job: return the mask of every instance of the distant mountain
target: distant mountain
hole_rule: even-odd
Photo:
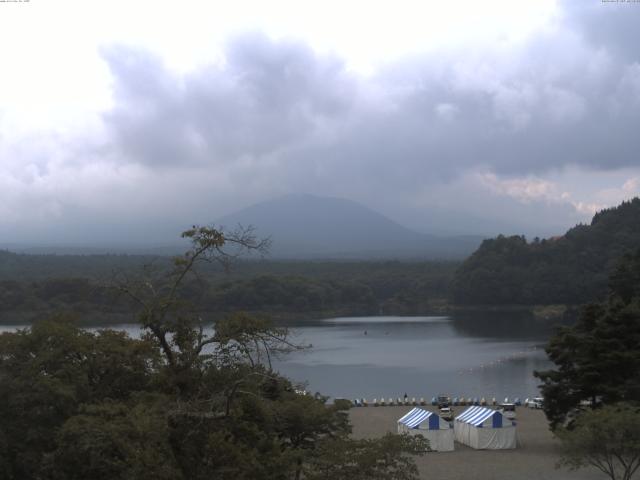
[[[484,241],[475,253],[469,257],[457,271],[453,284],[454,301],[458,304],[476,305],[521,304],[525,305],[542,304],[578,304],[602,300],[607,292],[608,276],[624,254],[633,252],[640,248],[640,198],[635,198],[614,208],[603,210],[594,216],[590,225],[579,225],[569,230],[563,236],[529,242],[522,236],[500,237]]]
[[[483,239],[477,236],[440,237],[415,232],[360,204],[349,200],[309,195],[288,195],[251,206],[218,220],[217,224],[232,228],[239,224],[244,226],[253,225],[260,236],[270,236],[272,240],[271,258],[322,258],[345,259],[389,258],[440,258],[444,259],[463,258],[471,253]]]

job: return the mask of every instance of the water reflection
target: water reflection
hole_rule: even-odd
[[[308,380],[309,389],[333,396],[377,398],[403,395],[431,397],[442,391],[455,396],[500,397],[525,397],[537,394],[537,381],[532,375],[533,371],[550,367],[543,348],[552,329],[551,325],[516,317],[495,319],[490,316],[467,316],[454,318],[440,317],[372,317],[328,319],[321,325],[293,327],[300,342],[313,344],[313,350],[294,354],[278,362],[277,368],[294,380]]]
[[[546,320],[537,318],[530,313],[520,312],[474,312],[465,314],[458,314],[452,318],[452,325],[459,335],[472,337],[514,340],[518,339],[525,340],[539,340],[546,341],[552,334],[554,330],[559,324],[558,319]]]

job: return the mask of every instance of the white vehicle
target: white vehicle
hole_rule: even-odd
[[[453,411],[452,411],[450,407],[443,407],[439,409],[439,413],[442,418],[443,419],[447,421],[452,421],[454,417]]]
[[[499,410],[504,416],[505,418],[510,419],[512,420],[516,418],[516,405],[513,403],[504,403],[500,405]]]
[[[538,409],[542,409],[543,407],[543,398],[541,397],[535,397],[533,398],[528,400],[527,405],[525,405],[529,408]]]

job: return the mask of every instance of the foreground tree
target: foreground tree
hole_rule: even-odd
[[[202,261],[215,261],[225,265],[241,251],[262,250],[266,245],[245,231],[229,235],[210,227],[195,227],[182,235],[192,241],[192,247],[184,256],[176,258],[170,272],[151,272],[135,279],[118,278],[117,289],[130,297],[139,307],[138,317],[143,331],[141,340],[132,340],[123,333],[106,330],[94,333],[79,329],[69,320],[48,321],[18,332],[0,334],[0,472],[5,479],[110,479],[225,479],[240,480],[320,478],[329,466],[336,475],[330,478],[394,478],[404,480],[416,478],[417,471],[410,455],[425,453],[424,440],[391,436],[378,440],[352,441],[345,404],[326,405],[326,398],[298,395],[293,384],[272,369],[271,358],[301,348],[289,341],[287,329],[277,328],[265,321],[238,313],[216,324],[215,334],[184,297],[184,283],[189,276],[197,279],[196,265]]]
[[[640,409],[636,406],[625,404],[617,404],[581,413],[575,421],[572,429],[560,428],[556,432],[562,443],[563,455],[560,464],[574,470],[587,466],[592,466],[601,471],[613,480],[630,480],[640,466]]]
[[[269,240],[260,240],[254,234],[253,229],[239,227],[235,231],[228,233],[213,227],[195,226],[181,234],[191,242],[191,247],[184,255],[173,258],[173,266],[168,272],[155,270],[148,268],[137,279],[119,276],[115,278],[115,288],[129,297],[138,307],[138,320],[147,334],[146,338],[156,344],[166,360],[166,372],[176,389],[184,393],[190,388],[189,381],[198,379],[189,378],[189,372],[200,369],[202,362],[210,359],[209,355],[203,355],[205,348],[217,340],[205,333],[205,323],[199,314],[189,302],[184,299],[184,289],[186,281],[191,277],[198,278],[197,267],[200,262],[212,262],[220,264],[223,268],[228,269],[232,261],[241,255],[253,252],[264,254],[269,246]]]
[[[55,450],[45,457],[46,461],[43,469],[52,480],[106,480],[132,478],[139,479],[177,480],[184,477],[176,464],[174,455],[168,437],[169,430],[166,420],[167,397],[153,395],[143,395],[128,402],[118,402],[108,401],[82,406],[76,415],[69,417],[57,433]]]
[[[556,369],[534,373],[543,381],[541,390],[545,398],[544,407],[546,415],[554,429],[568,421],[588,405],[611,404],[622,401],[640,402],[640,250],[634,254],[625,257],[611,278],[611,293],[607,303],[587,306],[575,326],[561,328],[550,341],[546,350],[550,358],[556,365]]]
[[[396,435],[389,433],[382,438],[373,440],[347,440],[343,438],[327,440],[318,445],[316,454],[307,465],[304,478],[311,480],[365,480],[372,479],[411,480],[417,478],[418,470],[412,458],[407,455],[409,453],[415,456],[422,455],[429,450],[429,442],[423,436]]]
[[[33,478],[37,476],[45,454],[56,449],[56,434],[68,419],[77,414],[82,405],[100,402],[105,398],[126,402],[134,392],[150,390],[153,376],[159,359],[153,347],[145,342],[129,339],[123,332],[105,331],[92,333],[76,328],[70,320],[60,317],[39,323],[29,329],[0,335],[0,447],[5,446],[0,453],[10,472],[5,478]]]

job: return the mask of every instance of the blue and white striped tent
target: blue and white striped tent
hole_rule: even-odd
[[[493,428],[501,428],[506,420],[499,411],[484,407],[478,406],[474,406],[467,409],[454,420],[467,423],[477,426],[482,426],[485,421],[491,419]]]
[[[488,408],[480,406],[473,406],[468,408],[455,418],[454,425],[455,440],[476,449],[507,449],[516,448],[517,441],[515,423],[503,416],[501,412]]]
[[[428,429],[435,430],[440,428],[439,423],[440,416],[430,411],[418,408],[414,408],[398,420],[398,423],[404,425],[410,429],[417,428],[426,421],[428,422]]]
[[[430,448],[435,451],[452,451],[454,448],[453,430],[447,421],[443,420],[439,415],[433,412],[419,408],[414,408],[398,420],[398,433],[406,433],[412,435],[420,434],[429,440]]]

